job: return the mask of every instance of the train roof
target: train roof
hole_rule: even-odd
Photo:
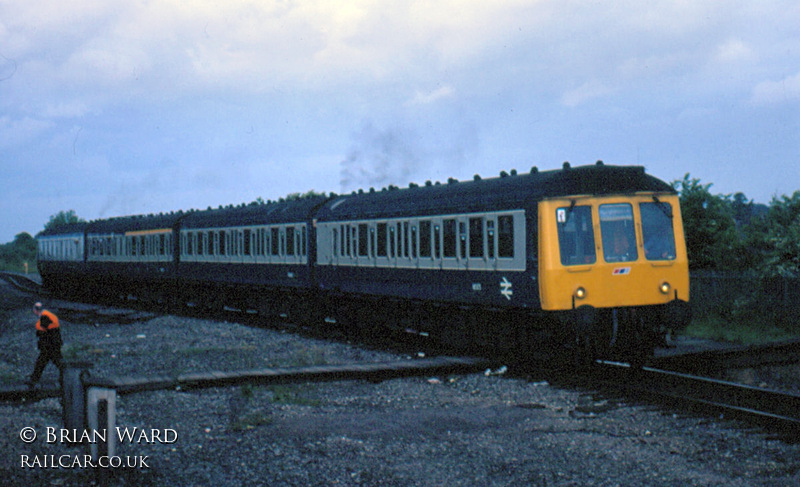
[[[37,234],[36,238],[53,236],[58,235],[63,235],[82,234],[89,223],[84,221],[83,222],[65,223],[47,228]]]
[[[91,221],[87,228],[87,234],[117,234],[136,231],[145,231],[163,229],[171,229],[187,213],[180,212],[119,217],[102,220]]]
[[[579,195],[628,194],[639,192],[662,192],[675,193],[674,189],[667,183],[647,174],[642,166],[621,166],[605,165],[598,161],[595,165],[571,167],[567,164],[560,170],[539,171],[535,169],[526,174],[513,173],[496,178],[459,182],[452,180],[445,184],[429,184],[402,189],[392,189],[343,195],[326,203],[317,216],[320,221],[418,216],[484,211],[498,211],[526,205],[545,198]]]
[[[391,188],[378,191],[360,192],[328,198],[322,195],[274,202],[224,207],[200,211],[176,212],[165,214],[121,217],[62,225],[42,231],[36,237],[81,233],[104,234],[174,228],[179,222],[183,228],[208,228],[302,222],[314,216],[321,221],[352,220],[388,217],[401,217],[485,211],[498,211],[521,207],[546,198],[584,195],[629,194],[639,192],[676,192],[669,184],[645,173],[644,167],[603,165],[600,161],[594,165],[571,167],[566,163],[562,169],[543,171],[534,170],[525,174],[504,174],[500,177],[460,182],[451,179],[445,184],[427,183],[423,186],[413,185],[406,189]]]
[[[305,222],[315,210],[319,206],[327,200],[326,196],[309,197],[272,202],[264,204],[253,204],[245,206],[221,208],[197,212],[188,215],[182,222],[182,228],[208,228],[217,227],[258,225]]]

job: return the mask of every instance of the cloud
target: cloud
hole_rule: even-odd
[[[17,70],[17,64],[15,60],[7,58],[0,53],[0,81],[4,81],[9,79],[14,76]]]
[[[36,139],[40,135],[49,129],[53,127],[53,123],[48,121],[40,120],[27,117],[17,120],[12,120],[9,116],[0,117],[0,148],[8,148],[25,144]]]
[[[454,97],[455,91],[451,86],[443,86],[435,90],[428,92],[416,91],[415,94],[408,104],[413,105],[426,105],[434,103],[442,99]]]
[[[754,55],[753,49],[746,43],[739,39],[730,38],[716,48],[715,59],[721,63],[735,63],[749,61],[753,59]]]
[[[751,101],[758,105],[765,105],[800,101],[800,71],[796,74],[788,76],[778,81],[763,81],[755,86],[752,93]]]
[[[613,92],[613,90],[597,80],[589,80],[577,88],[566,92],[561,97],[561,103],[566,106],[570,107],[574,107],[593,99],[607,95]]]
[[[580,157],[612,159],[614,153],[638,160],[639,148],[668,167],[676,154],[716,155],[715,137],[694,137],[698,133],[722,136],[739,131],[753,134],[772,126],[768,149],[790,153],[797,135],[764,112],[759,119],[752,117],[752,105],[796,103],[800,96],[798,65],[800,11],[789,1],[727,2],[671,0],[598,2],[575,0],[442,0],[434,3],[397,0],[212,1],[188,0],[113,2],[102,0],[0,1],[0,169],[9,181],[24,179],[26,174],[6,169],[41,162],[43,175],[71,207],[71,199],[101,198],[91,212],[143,211],[145,203],[164,209],[246,202],[241,181],[247,180],[247,192],[269,198],[312,186],[321,190],[348,190],[432,179],[501,169]],[[100,185],[91,180],[98,169],[79,164],[86,157],[108,162]],[[763,152],[765,138],[742,138],[750,143],[737,157]],[[222,170],[233,161],[252,161],[235,169],[241,177],[226,180]],[[77,192],[90,183],[97,197]],[[124,197],[103,199],[117,187]],[[175,170],[163,168],[165,160],[174,160]]]
[[[42,115],[46,118],[79,118],[85,115],[89,112],[89,108],[85,102],[78,100],[69,100],[48,104],[43,110]]]

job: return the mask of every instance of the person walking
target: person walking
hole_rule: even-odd
[[[62,342],[59,321],[55,314],[43,308],[42,303],[38,302],[34,304],[33,313],[39,318],[35,326],[38,343],[39,355],[36,361],[33,372],[26,384],[30,387],[34,387],[38,382],[47,364],[52,361],[61,373],[63,367],[61,350]]]

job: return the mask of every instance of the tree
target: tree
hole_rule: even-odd
[[[679,192],[680,201],[690,265],[691,269],[740,269],[746,267],[747,263],[743,256],[743,242],[737,231],[730,196],[712,195],[710,191],[711,184],[701,184],[699,179],[693,178],[687,173],[681,181],[671,183]],[[744,195],[737,200],[741,203]]]
[[[43,229],[48,230],[64,225],[78,223],[85,223],[85,220],[77,216],[75,210],[64,211],[63,210],[58,213],[50,217],[50,219]]]
[[[15,239],[11,242],[6,244],[0,245],[0,268],[15,271],[21,271],[26,270],[24,264],[28,264],[28,270],[31,270],[36,260],[37,245],[35,239],[26,231],[15,236]]]
[[[280,199],[283,201],[296,201],[305,199],[322,197],[326,196],[324,193],[320,193],[312,189],[304,193],[297,192],[288,194],[283,198]]]
[[[791,197],[773,198],[767,214],[755,221],[748,229],[748,241],[757,248],[762,256],[761,273],[766,276],[800,277],[800,191],[796,191]]]

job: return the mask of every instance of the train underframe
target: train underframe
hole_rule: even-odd
[[[582,306],[561,314],[560,319],[570,333],[572,342],[568,345],[577,361],[587,362],[600,359],[628,362],[635,366],[642,365],[653,353],[656,347],[668,345],[667,335],[685,327],[691,319],[691,312],[687,302],[676,299],[666,304],[660,305],[636,306],[613,308],[596,308],[589,306]]]
[[[498,308],[460,304],[316,291],[300,288],[267,288],[255,285],[174,281],[144,282],[109,280],[68,279],[49,283],[59,294],[77,299],[118,303],[135,301],[149,307],[157,307],[169,312],[191,311],[204,312],[231,308],[285,320],[317,329],[339,328],[373,343],[388,334],[406,333],[426,338],[439,347],[459,353],[480,353],[516,361],[565,359],[579,365],[602,359],[642,364],[653,352],[654,348],[664,343],[669,330],[687,322],[688,304],[680,300],[666,305],[600,309],[586,306],[567,311],[551,312],[514,308]]]

